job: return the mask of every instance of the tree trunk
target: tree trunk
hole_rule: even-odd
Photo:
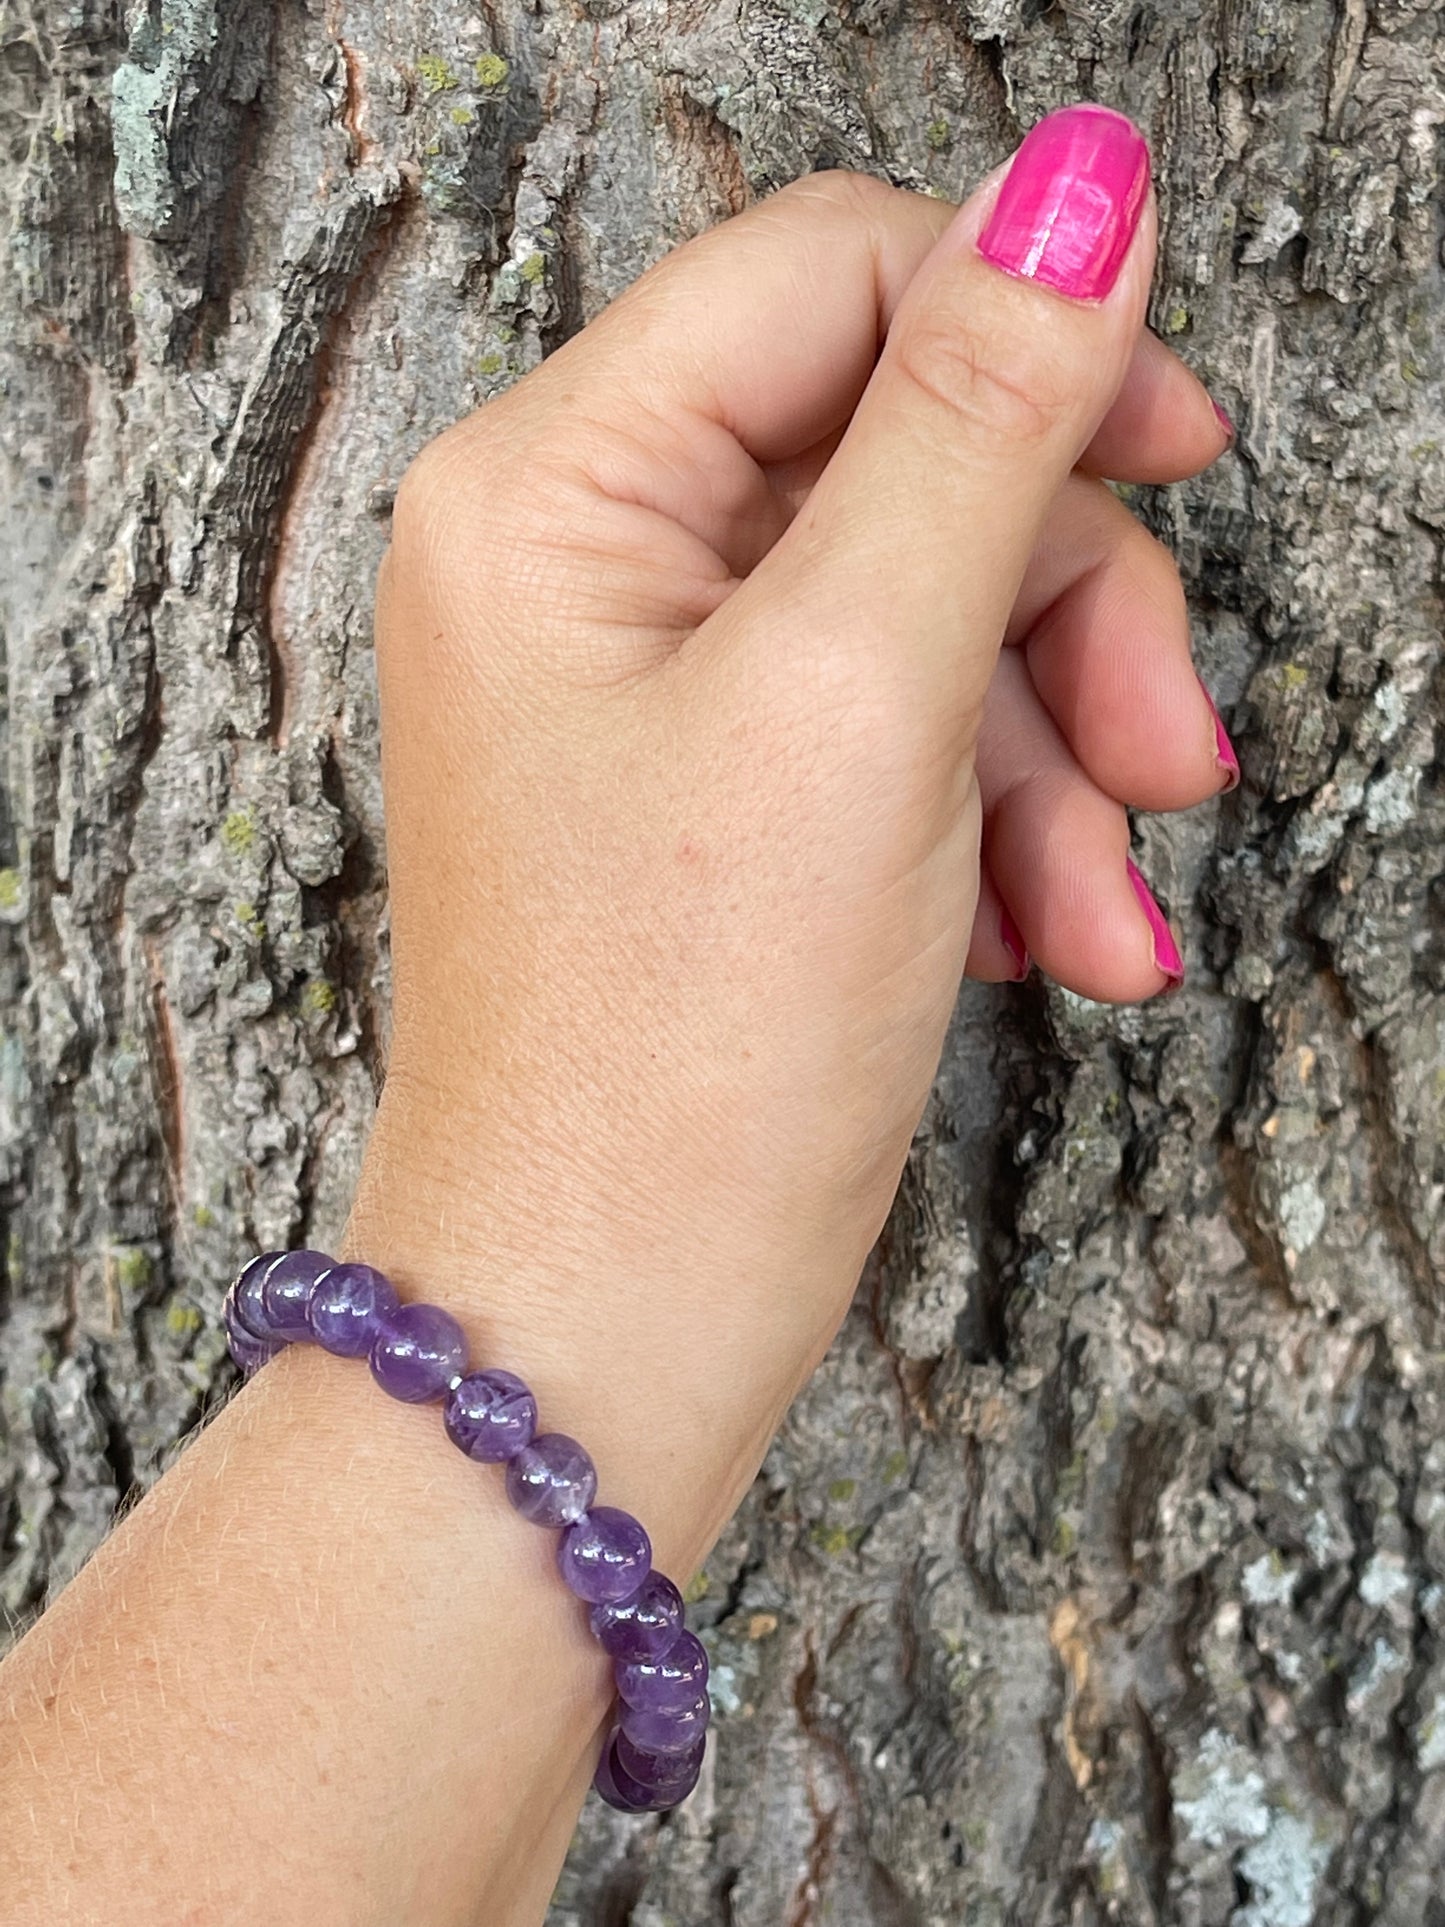
[[[968,990],[890,1230],[838,1341],[696,1589],[719,1692],[718,1741],[695,1799],[668,1822],[630,1822],[591,1802],[554,1904],[553,1927],[935,1927],[1104,1922],[1295,1927],[1445,1922],[1445,1327],[1442,1323],[1445,902],[1432,882],[1445,819],[1437,746],[1445,340],[1435,198],[1445,75],[1441,0],[751,0],[734,4],[400,0],[0,1],[8,254],[3,284],[6,789],[0,800],[0,1207],[7,1221],[0,1427],[1,1602],[18,1625],[67,1576],[230,1380],[218,1316],[224,1283],[252,1247],[337,1236],[385,1061],[388,961],[368,597],[398,476],[426,438],[524,372],[669,246],[802,171],[843,164],[956,198],[1048,107],[1087,94],[1131,110],[1155,141],[1164,231],[1154,319],[1242,424],[1238,447],[1201,480],[1136,501],[1182,560],[1203,674],[1233,722],[1246,782],[1216,807],[1138,825],[1147,872],[1188,934],[1189,987],[1144,1009],[1107,1010],[1050,989]]]

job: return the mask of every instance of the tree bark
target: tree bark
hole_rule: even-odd
[[[845,1328],[696,1589],[721,1711],[704,1784],[676,1818],[633,1823],[591,1803],[554,1903],[553,1927],[944,1927],[944,1923],[1441,1927],[1445,1818],[1445,1162],[1445,905],[1434,879],[1445,820],[1440,759],[1440,536],[1445,527],[1445,320],[1436,232],[1445,50],[1441,0],[635,0],[500,0],[475,12],[433,0],[0,0],[0,108],[5,140],[3,693],[7,780],[0,806],[0,1210],[6,1219],[0,1436],[0,1602],[17,1626],[63,1581],[229,1383],[218,1313],[225,1282],[251,1248],[337,1236],[385,1063],[388,958],[368,597],[397,478],[424,440],[527,370],[668,247],[803,171],[842,164],[956,198],[1048,107],[1088,94],[1132,111],[1154,140],[1164,229],[1154,319],[1241,423],[1238,447],[1200,480],[1136,500],[1182,562],[1202,667],[1243,751],[1245,785],[1213,808],[1137,825],[1146,872],[1188,934],[1189,987],[1144,1009],[1104,1010],[1052,989],[967,990],[894,1218]]]

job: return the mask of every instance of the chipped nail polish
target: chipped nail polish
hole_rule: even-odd
[[[1136,127],[1124,116],[1099,105],[1080,105],[1049,114],[1030,131],[1015,156],[977,247],[984,258],[1011,275],[1039,281],[1073,299],[1102,301],[1114,286],[1132,242],[1148,192],[1150,173],[1148,146]]]
[[[1201,680],[1200,686],[1210,710],[1214,727],[1215,761],[1227,778],[1221,786],[1221,793],[1227,793],[1238,787],[1241,773],[1238,758],[1213,699]]]
[[[1003,909],[1000,921],[1000,933],[1002,942],[1017,967],[1014,981],[1020,982],[1027,978],[1031,967],[1031,960],[1022,935],[1008,909]]]
[[[1184,963],[1168,923],[1136,865],[1130,859],[1126,866],[1129,880],[1150,927],[1155,965],[1175,987],[1183,983],[1185,972]]]

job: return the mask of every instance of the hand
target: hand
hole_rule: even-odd
[[[961,211],[845,173],[815,175],[672,254],[539,370],[425,450],[401,487],[377,615],[396,989],[390,1074],[350,1242],[429,1297],[458,1291],[476,1310],[487,1352],[551,1390],[554,1421],[595,1441],[613,1494],[698,1553],[741,1494],[784,1407],[826,1347],[887,1210],[932,1078],[961,974],[1016,976],[1020,941],[1058,979],[1097,999],[1146,997],[1178,974],[1172,937],[1128,860],[1127,804],[1169,809],[1200,801],[1232,780],[1227,744],[1195,672],[1173,563],[1096,476],[1156,482],[1191,473],[1221,453],[1229,431],[1194,378],[1141,327],[1155,239],[1142,142],[1119,118],[1088,108],[1055,117],[1015,166],[1003,226],[1082,167],[1083,227],[1063,215],[1036,276],[1002,271],[978,246],[1000,190],[995,177]],[[1051,286],[1070,247],[1085,261],[1084,300]],[[650,1437],[635,1436],[645,1387]]]
[[[402,487],[377,627],[397,987],[388,1082],[349,1233],[351,1248],[465,1322],[474,1358],[523,1373],[550,1428],[575,1432],[595,1455],[604,1497],[646,1521],[660,1565],[685,1579],[750,1481],[784,1408],[829,1341],[886,1210],[933,1072],[961,970],[1013,975],[1003,905],[1044,967],[1093,996],[1150,995],[1176,962],[1127,873],[1125,803],[1180,807],[1227,782],[1211,707],[1194,679],[1174,571],[1093,475],[1165,480],[1211,460],[1226,439],[1205,394],[1141,329],[1154,237],[1138,138],[1114,116],[1059,116],[960,212],[845,175],[817,176],[676,253],[516,390],[434,444]],[[436,1414],[382,1398],[359,1368],[299,1345],[265,1368],[128,1517],[0,1670],[0,1804],[19,1821],[0,1841],[7,1920],[231,1918],[532,1927],[542,1918],[609,1715],[611,1678],[547,1542],[442,1435]]]

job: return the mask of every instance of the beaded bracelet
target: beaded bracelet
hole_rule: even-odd
[[[537,1433],[537,1402],[522,1380],[504,1369],[467,1370],[464,1334],[452,1315],[435,1305],[402,1302],[389,1280],[367,1264],[337,1262],[319,1251],[303,1250],[258,1256],[244,1268],[225,1296],[224,1319],[231,1356],[248,1377],[290,1342],[310,1341],[341,1357],[367,1357],[376,1383],[397,1400],[418,1404],[442,1399],[446,1433],[464,1454],[476,1461],[506,1464],[506,1495],[525,1519],[561,1531],[556,1560],[567,1587],[589,1607],[590,1628],[612,1661],[620,1703],[592,1783],[605,1802],[625,1812],[661,1811],[687,1798],[699,1776],[710,1713],[707,1651],[683,1623],[683,1600],[674,1582],[652,1568],[649,1536],[637,1520],[620,1509],[594,1504],[598,1474],[583,1446],[562,1433]]]

